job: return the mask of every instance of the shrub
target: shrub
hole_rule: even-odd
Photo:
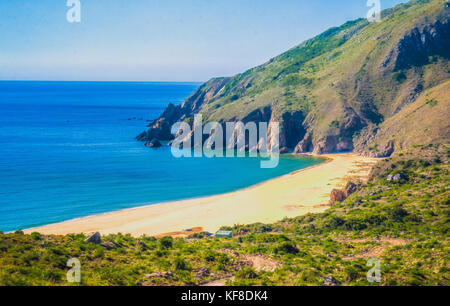
[[[32,232],[34,233],[30,233],[32,234],[30,235],[32,239],[36,240],[40,240],[42,239],[42,235],[41,234],[37,232]]]
[[[274,249],[275,253],[279,253],[294,254],[294,255],[298,253],[299,251],[298,249],[293,243],[289,242],[283,242],[280,244]]]
[[[431,107],[433,107],[437,105],[438,103],[439,102],[435,99],[426,99],[426,104],[430,106]]]
[[[330,123],[329,127],[334,128],[339,128],[339,126],[340,124],[338,120],[334,120]]]
[[[174,263],[175,270],[188,271],[192,270],[188,262],[186,262],[183,258],[179,257],[176,257]]]
[[[258,275],[256,271],[252,268],[246,268],[242,269],[236,273],[236,277],[243,279],[254,279],[258,277]]]
[[[232,95],[230,98],[230,101],[233,102],[239,99],[239,95],[235,94],[236,95]]]
[[[164,237],[159,240],[159,244],[161,249],[171,249],[173,245],[173,238],[171,237]]]
[[[393,79],[398,82],[400,83],[404,82],[407,78],[404,72],[402,71],[398,71],[393,74]]]
[[[389,209],[388,215],[391,220],[395,222],[403,222],[404,219],[407,215],[408,217],[408,212],[401,207],[401,205],[395,205],[390,211]]]
[[[211,250],[209,250],[205,253],[204,258],[207,262],[211,262],[215,261],[215,258],[217,253],[216,253]]]
[[[330,228],[331,229],[336,229],[345,224],[345,220],[339,217],[333,216],[326,222],[326,227]]]

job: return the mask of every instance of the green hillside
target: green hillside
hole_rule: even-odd
[[[449,79],[450,69],[448,60],[450,53],[450,11],[445,0],[410,1],[383,12],[382,22],[370,24],[366,19],[355,20],[327,31],[274,58],[262,65],[232,77],[212,79],[206,83],[180,106],[171,106],[173,111],[164,114],[144,133],[138,136],[139,140],[148,141],[154,138],[161,140],[171,140],[169,128],[174,122],[181,120],[190,121],[194,113],[202,113],[208,120],[221,122],[241,120],[245,122],[277,120],[281,123],[280,145],[284,151],[325,153],[354,150],[355,144],[359,142],[358,151],[367,154],[374,154],[369,150],[370,144],[364,145],[377,127],[412,103],[425,91]],[[400,147],[401,139],[395,139],[400,143],[395,147]],[[448,125],[442,122],[435,122],[441,125]]]

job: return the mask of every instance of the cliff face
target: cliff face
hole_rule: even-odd
[[[280,147],[282,152],[293,151],[298,153],[309,152],[320,154],[334,152],[353,151],[372,156],[388,156],[405,144],[402,138],[408,137],[407,133],[377,144],[377,150],[373,149],[377,133],[383,130],[383,139],[387,139],[384,124],[418,99],[427,89],[435,87],[449,79],[450,31],[449,20],[450,8],[441,0],[427,1],[412,1],[384,12],[382,23],[369,24],[366,20],[357,20],[329,30],[260,66],[233,77],[212,79],[203,85],[179,106],[169,105],[162,115],[150,125],[150,129],[137,137],[140,141],[171,140],[170,127],[177,121],[193,122],[193,116],[198,113],[203,114],[204,120],[224,123],[228,121],[258,122],[271,122],[276,121],[280,123]],[[436,130],[445,131],[445,127]],[[415,143],[410,139],[407,143]]]
[[[430,56],[439,55],[448,59],[450,51],[450,26],[448,16],[448,9],[445,10],[440,18],[434,22],[427,24],[428,18],[424,18],[424,25],[418,26],[409,31],[405,35],[399,42],[394,56],[395,60],[394,70],[396,71],[413,67],[427,64]]]
[[[156,139],[166,141],[174,138],[171,132],[171,128],[174,123],[181,121],[185,121],[190,122],[195,114],[199,113],[202,107],[217,96],[222,88],[229,82],[231,78],[216,78],[218,79],[213,79],[204,84],[189,97],[180,105],[169,104],[160,117],[150,124],[150,129],[142,133],[135,138],[139,141],[150,141],[156,138]]]

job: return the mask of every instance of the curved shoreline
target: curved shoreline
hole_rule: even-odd
[[[28,233],[36,231],[45,234],[87,233],[97,231],[103,234],[120,233],[136,236],[178,232],[188,228],[201,227],[207,231],[214,232],[222,226],[231,226],[235,224],[246,224],[259,222],[270,223],[280,220],[286,217],[293,217],[311,212],[320,212],[326,210],[330,192],[334,188],[338,188],[346,177],[355,175],[363,179],[367,178],[370,167],[361,167],[361,163],[373,164],[377,159],[363,157],[352,154],[334,154],[321,156],[328,159],[325,162],[279,177],[233,192],[193,199],[154,204],[84,217],[62,222],[28,229],[23,232]]]

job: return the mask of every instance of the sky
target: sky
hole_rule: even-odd
[[[81,0],[81,22],[72,24],[67,21],[67,0],[0,0],[0,80],[131,81],[181,81],[204,82],[212,77],[233,75],[258,65],[331,27],[340,25],[347,21],[366,16],[370,8],[364,0]],[[381,8],[384,9],[406,1],[396,0],[381,0]]]

